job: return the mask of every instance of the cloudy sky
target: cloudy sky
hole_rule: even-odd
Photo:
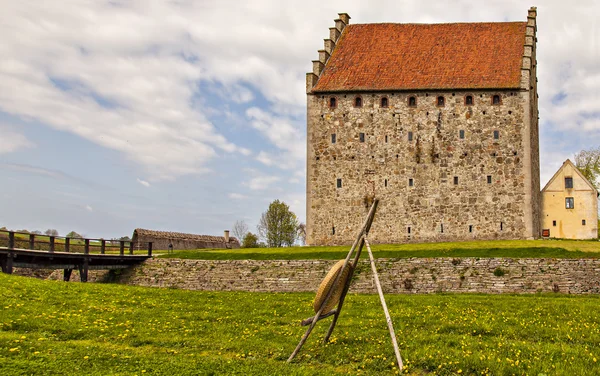
[[[525,21],[530,2],[499,0],[476,3],[464,0],[452,1],[319,1],[137,0],[63,0],[59,1],[0,0],[0,226],[28,230],[55,228],[62,234],[73,230],[91,237],[129,236],[136,227],[218,235],[237,220],[245,220],[253,231],[261,213],[276,197],[288,203],[302,221],[305,217],[305,77],[339,11],[350,13],[352,23],[389,22],[428,23],[494,21]],[[600,2],[580,0],[573,2],[543,0],[538,3],[538,56],[541,133],[541,178],[544,185],[561,163],[579,150],[600,146]]]

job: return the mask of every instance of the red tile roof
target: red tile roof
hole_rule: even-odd
[[[348,25],[343,32],[315,87],[312,92],[442,89],[520,88],[522,58],[524,50],[526,22],[506,22],[500,23],[407,24],[362,24]]]

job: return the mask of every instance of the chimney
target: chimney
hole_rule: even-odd
[[[224,233],[225,243],[229,243],[230,239],[229,241],[229,230],[224,230]]]

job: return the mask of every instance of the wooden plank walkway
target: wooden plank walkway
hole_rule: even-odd
[[[79,271],[82,282],[87,282],[88,271],[100,269],[123,269],[141,263],[152,256],[152,242],[142,244],[136,244],[130,241],[107,241],[103,239],[73,239],[64,237],[36,235],[9,231],[0,231],[0,265],[3,273],[12,274],[14,267],[29,268],[64,269],[64,280],[68,281],[74,268]]]

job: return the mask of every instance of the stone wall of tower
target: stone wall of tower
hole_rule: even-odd
[[[307,131],[307,244],[351,244],[367,212],[367,205],[374,196],[381,200],[370,235],[372,242],[385,243],[468,240],[473,239],[514,239],[531,237],[534,214],[531,205],[538,195],[532,195],[536,185],[531,180],[536,151],[531,151],[532,137],[529,121],[531,108],[529,89],[498,91],[476,90],[470,91],[308,94]],[[500,95],[500,104],[492,104],[493,95]],[[473,105],[466,105],[466,95],[473,96]],[[409,97],[416,97],[416,107],[409,106]],[[444,106],[438,106],[437,96],[444,96]],[[362,106],[355,107],[356,96],[361,98]],[[388,107],[381,107],[384,96],[388,102]],[[335,106],[331,107],[331,98],[335,98]],[[527,168],[523,162],[529,160]]]

